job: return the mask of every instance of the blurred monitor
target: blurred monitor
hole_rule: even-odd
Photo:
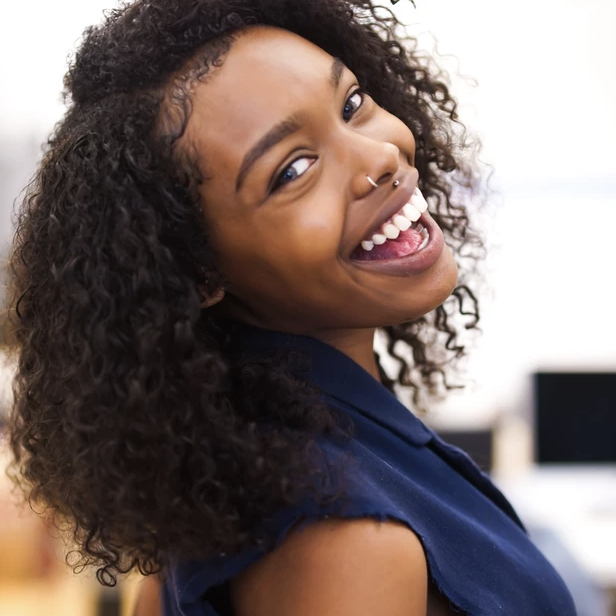
[[[552,463],[581,464],[616,463],[616,373],[602,372],[539,372],[534,374],[533,388],[535,431],[535,461],[540,464]]]
[[[492,470],[493,466],[493,435],[491,429],[466,430],[436,429],[437,434],[445,441],[459,448],[466,452],[482,471],[489,474]]]

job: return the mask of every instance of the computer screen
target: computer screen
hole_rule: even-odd
[[[462,430],[440,429],[436,429],[437,434],[445,441],[461,449],[466,452],[482,471],[489,474],[493,468],[493,434],[491,429]]]
[[[616,372],[539,372],[534,374],[534,384],[535,453],[537,463],[566,463],[577,464],[616,463]]]

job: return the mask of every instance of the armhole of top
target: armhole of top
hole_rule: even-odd
[[[212,607],[218,616],[234,616],[234,613],[231,601],[230,588],[230,580],[226,579],[221,585],[211,587],[205,594],[204,598]]]
[[[344,521],[363,520],[367,519],[382,523],[391,522],[403,526],[413,534],[419,542],[425,558],[428,580],[431,580],[429,563],[424,541],[403,517],[393,512],[384,512],[375,508],[347,511],[342,514],[338,513],[326,514],[299,515],[288,522],[282,530],[277,535],[275,545],[267,554],[269,554],[275,551],[291,533],[298,533],[314,524],[327,520],[339,520]],[[215,611],[216,616],[235,616],[231,599],[231,580],[248,570],[260,560],[266,553],[263,553],[260,557],[253,560],[242,569],[227,577],[223,583],[218,586],[209,589],[205,597]]]

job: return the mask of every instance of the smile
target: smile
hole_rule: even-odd
[[[381,273],[403,276],[420,273],[430,268],[440,257],[444,249],[444,238],[441,230],[429,214],[427,202],[419,190],[415,188],[409,201],[397,212],[382,223],[378,229],[363,240],[349,256],[354,265]]]
[[[377,260],[407,256],[420,250],[426,246],[429,240],[429,234],[428,230],[421,220],[422,214],[427,211],[428,205],[420,191],[416,186],[408,203],[404,204],[395,214],[384,221],[376,232],[370,234],[368,238],[364,239],[351,255],[351,259],[364,260]]]

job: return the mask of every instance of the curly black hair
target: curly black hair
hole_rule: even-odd
[[[339,419],[310,394],[311,388],[292,376],[285,356],[256,362],[233,353],[233,333],[212,309],[201,309],[201,288],[213,292],[223,284],[196,189],[203,177],[192,151],[177,147],[191,113],[191,89],[222,63],[240,28],[262,24],[289,30],[311,41],[346,64],[377,103],[406,123],[415,137],[420,186],[459,263],[460,283],[447,303],[417,321],[384,328],[387,351],[398,367],[393,376],[380,368],[387,388],[409,387],[416,397],[452,387],[446,378],[465,349],[458,334],[478,326],[478,302],[468,283],[484,247],[469,222],[469,206],[481,183],[472,144],[459,120],[445,77],[421,53],[392,12],[364,0],[138,0],[107,13],[101,25],[88,28],[65,78],[66,115],[55,128],[14,222],[16,231],[9,261],[9,307],[18,362],[9,435],[15,458],[11,473],[34,505],[40,503],[76,544],[74,566],[96,566],[100,583],[114,585],[118,575],[136,568],[146,575],[163,570],[174,554],[189,558],[240,551],[253,543],[259,521],[284,505],[297,501],[304,487],[315,487],[315,435],[333,433]]]

